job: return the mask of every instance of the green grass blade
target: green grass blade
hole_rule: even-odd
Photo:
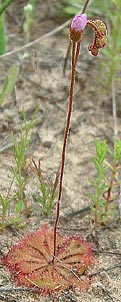
[[[4,83],[2,93],[1,91],[0,98],[0,105],[2,105],[4,101],[12,92],[17,79],[18,74],[19,70],[19,65],[13,65],[9,70],[8,76],[7,77]]]

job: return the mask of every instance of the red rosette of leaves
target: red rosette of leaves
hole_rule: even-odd
[[[94,263],[94,259],[91,248],[91,244],[87,242],[83,239],[76,235],[70,237],[68,236],[62,236],[59,232],[57,235],[57,245],[56,256],[53,262],[53,256],[54,234],[53,229],[48,225],[46,225],[34,233],[23,239],[16,245],[11,248],[7,255],[2,259],[2,263],[8,268],[13,275],[18,284],[27,287],[37,287],[39,292],[47,294],[71,288],[72,289],[77,288],[81,290],[85,290],[89,287],[90,282],[89,278],[84,274],[87,269],[90,265]]]

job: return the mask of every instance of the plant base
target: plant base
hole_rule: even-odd
[[[29,287],[37,287],[40,293],[48,294],[70,288],[73,289],[77,288],[81,290],[86,290],[91,282],[88,277],[84,275],[84,273],[88,267],[94,262],[94,257],[92,256],[91,245],[83,239],[76,235],[70,237],[68,236],[63,236],[59,233],[57,233],[57,244],[56,255],[53,262],[53,250],[54,234],[53,229],[48,225],[46,225],[34,233],[23,239],[17,245],[13,246],[6,256],[2,260],[3,264],[10,270],[18,284]],[[83,275],[83,279],[81,276]]]

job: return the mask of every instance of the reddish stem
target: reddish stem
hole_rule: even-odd
[[[107,197],[105,198],[106,202],[105,207],[105,215],[107,216],[109,202],[110,202],[112,187],[113,189],[113,185],[115,178],[118,167],[118,162],[117,160],[114,164],[111,177],[110,183],[107,193]]]
[[[66,150],[67,144],[67,140],[69,132],[71,118],[73,102],[73,96],[75,80],[75,71],[77,60],[77,51],[79,55],[79,51],[78,47],[76,50],[76,43],[74,42],[72,42],[72,64],[71,77],[70,90],[68,106],[68,109],[66,123],[64,135],[63,145],[62,152],[61,167],[60,172],[59,187],[59,191],[57,205],[57,209],[55,222],[54,229],[54,248],[53,259],[52,261],[53,263],[56,255],[57,237],[57,228],[59,220],[60,209],[60,205],[62,192],[63,178],[65,163]],[[75,53],[76,51],[76,55]]]
[[[75,59],[75,66],[76,66],[78,59],[80,51],[81,41],[81,40],[77,42],[77,45]]]

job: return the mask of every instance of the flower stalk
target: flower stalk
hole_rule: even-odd
[[[66,152],[67,142],[70,126],[72,112],[73,104],[73,97],[74,91],[75,77],[76,67],[80,50],[80,46],[81,42],[80,43],[82,36],[84,27],[86,26],[87,20],[86,14],[82,14],[82,24],[80,27],[79,20],[77,20],[73,19],[72,23],[72,27],[70,29],[70,37],[72,45],[72,57],[71,76],[70,89],[69,96],[68,107],[66,123],[64,135],[63,146],[62,150],[61,165],[60,174],[59,185],[59,189],[57,205],[57,209],[55,222],[54,227],[54,248],[53,259],[52,261],[53,263],[56,256],[57,234],[57,228],[59,220],[60,206],[61,199],[62,193],[63,178],[64,172],[65,162]],[[76,25],[74,28],[74,23],[76,20]],[[78,26],[78,30],[76,31],[76,26]]]
[[[98,50],[103,47],[107,45],[106,36],[106,27],[104,23],[102,21],[98,20],[92,21],[87,19],[87,16],[84,12],[83,14],[77,15],[73,18],[70,28],[70,40],[71,40],[69,45],[72,45],[72,56],[71,71],[71,75],[70,88],[68,106],[66,123],[64,135],[63,145],[62,149],[61,162],[60,174],[59,183],[59,189],[57,205],[56,217],[54,227],[54,248],[52,262],[53,264],[56,257],[57,237],[57,230],[59,219],[60,209],[61,197],[62,195],[63,179],[65,163],[66,154],[67,142],[70,126],[72,112],[73,104],[73,98],[75,81],[75,77],[76,67],[78,60],[83,33],[84,29],[85,29],[86,25],[88,25],[92,26],[95,34],[93,44],[88,47],[88,50],[92,52],[91,53],[92,55],[97,56],[98,54]]]
[[[70,93],[68,106],[68,110],[66,124],[65,128],[63,144],[62,153],[61,166],[59,184],[59,189],[57,206],[57,210],[55,223],[54,228],[54,246],[53,261],[54,261],[56,254],[56,250],[57,232],[57,228],[59,220],[60,206],[61,199],[62,193],[63,177],[64,173],[65,161],[66,152],[67,142],[69,131],[71,118],[73,103],[74,84],[75,82],[75,74],[77,59],[77,53],[75,56],[76,50],[76,44],[74,41],[72,44],[72,67],[71,76]],[[76,57],[76,61],[75,59]]]

